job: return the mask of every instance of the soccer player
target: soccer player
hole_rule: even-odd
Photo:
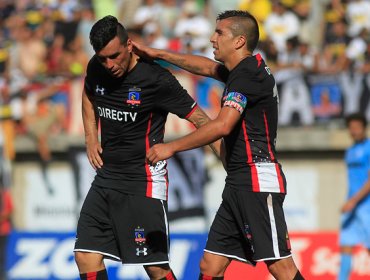
[[[347,199],[342,208],[342,220],[340,236],[340,248],[341,256],[340,269],[338,277],[339,280],[345,280],[350,279],[352,253],[355,246],[360,244],[366,247],[370,251],[370,179],[370,139],[367,138],[366,133],[367,119],[360,113],[353,113],[346,118],[346,122],[349,133],[354,142],[354,144],[346,150],[345,159],[348,172],[348,192]]]
[[[226,167],[227,175],[222,202],[211,227],[203,257],[200,264],[201,273],[198,279],[223,279],[224,273],[232,259],[252,263],[259,261],[265,262],[271,274],[277,279],[282,280],[303,279],[292,258],[288,232],[283,211],[283,203],[286,193],[286,181],[281,166],[278,161],[275,149],[278,111],[278,95],[274,78],[261,56],[252,54],[259,40],[258,25],[254,17],[246,11],[226,11],[218,15],[215,31],[211,38],[215,59],[223,63],[221,64],[201,56],[171,53],[166,51],[148,48],[135,43],[135,52],[154,58],[163,59],[193,73],[215,78],[224,82],[225,86],[222,98],[222,107],[217,117],[190,134],[169,143],[155,145],[147,152],[147,160],[153,164],[170,157],[177,152],[196,148],[224,137],[226,149]]]
[[[157,64],[139,58],[132,50],[133,46],[124,27],[112,16],[106,16],[95,23],[90,32],[90,41],[96,53],[88,63],[82,100],[83,119],[88,160],[97,173],[83,204],[79,218],[74,252],[81,279],[108,279],[103,259],[108,258],[127,264],[143,265],[150,279],[176,279],[169,265],[169,233],[167,215],[168,176],[165,161],[158,161],[154,166],[146,163],[146,153],[152,145],[163,142],[165,121],[169,112],[173,113],[188,120],[198,127],[208,121],[207,115],[202,111],[170,72]],[[99,121],[101,129],[101,143],[98,139],[98,125]]]

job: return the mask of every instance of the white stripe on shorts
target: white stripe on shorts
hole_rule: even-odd
[[[276,258],[280,258],[280,254],[279,250],[278,239],[276,224],[274,214],[273,205],[272,196],[270,193],[267,198],[267,202],[269,214],[271,229],[272,238],[273,248],[274,254]]]

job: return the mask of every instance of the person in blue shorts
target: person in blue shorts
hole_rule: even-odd
[[[346,150],[345,159],[348,172],[348,192],[347,199],[342,208],[340,240],[340,249],[341,257],[340,268],[338,276],[338,280],[344,280],[349,279],[351,271],[352,255],[354,247],[358,245],[363,245],[370,251],[370,178],[370,140],[366,135],[366,131],[367,121],[364,115],[360,113],[353,113],[346,118],[346,122],[349,133],[355,143]]]

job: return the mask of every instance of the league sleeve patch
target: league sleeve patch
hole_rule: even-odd
[[[244,95],[237,92],[229,92],[227,95],[223,106],[233,107],[234,108],[241,114],[242,114],[245,108],[247,103],[247,99]]]

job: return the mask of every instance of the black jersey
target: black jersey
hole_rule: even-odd
[[[286,187],[285,177],[276,156],[275,145],[277,133],[278,109],[278,95],[274,77],[260,55],[248,57],[243,60],[230,72],[220,73],[225,81],[225,88],[222,99],[222,106],[229,106],[235,108],[241,115],[240,120],[230,134],[225,137],[225,142],[227,153],[226,159],[227,163],[227,174],[226,183],[231,186],[250,191],[259,192],[277,192],[286,193]]]
[[[103,166],[97,172],[93,184],[101,187],[118,189],[123,192],[141,195],[166,200],[167,198],[168,179],[165,161],[158,162],[156,166],[151,166],[145,163],[146,152],[155,144],[163,142],[166,118],[169,112],[176,114],[181,118],[187,118],[195,109],[197,104],[187,93],[172,74],[167,70],[155,63],[140,59],[133,69],[121,78],[112,78],[94,56],[88,64],[85,82],[85,89],[88,95],[92,97],[95,109],[100,121]]]

